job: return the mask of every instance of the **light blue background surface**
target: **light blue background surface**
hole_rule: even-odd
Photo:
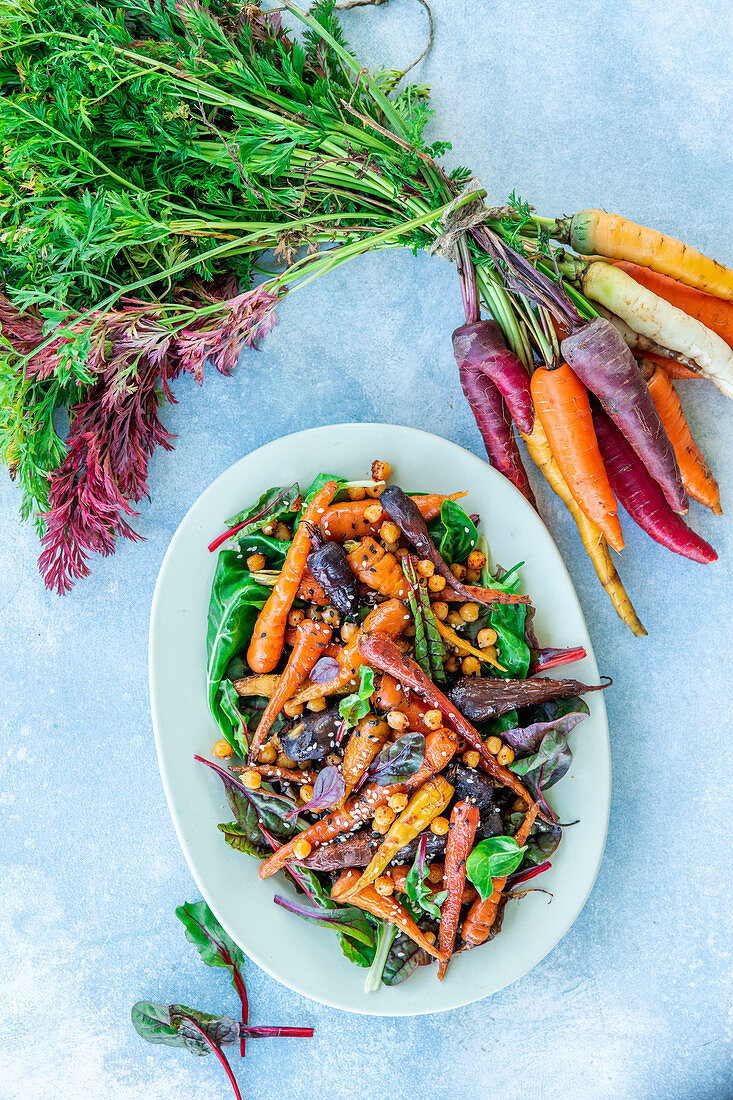
[[[174,916],[174,906],[197,895],[168,816],[156,763],[147,695],[147,624],[153,586],[166,546],[187,508],[214,477],[242,455],[280,434],[329,421],[385,420],[426,428],[482,454],[480,439],[458,386],[449,342],[461,310],[454,269],[439,259],[390,254],[364,258],[288,301],[261,354],[249,353],[232,381],[210,374],[201,392],[187,379],[165,421],[181,437],[174,454],[158,453],[152,462],[152,499],[136,523],[147,542],[124,544],[64,601],[46,594],[36,573],[34,532],[16,522],[17,493],[3,478],[0,541],[0,628],[3,640],[0,803],[3,817],[0,947],[3,1030],[0,1093],[1,1099],[218,1100],[230,1094],[217,1063],[142,1043],[129,1026],[129,1008],[139,997],[235,1012],[236,999],[224,976],[202,967]],[[289,1100],[329,1098],[622,1098],[630,1100],[718,1100],[733,1096],[730,1038],[730,768],[731,524],[693,505],[691,521],[718,548],[723,562],[707,568],[673,557],[626,523],[627,548],[619,568],[651,636],[637,641],[623,628],[598,585],[567,514],[534,476],[542,511],[577,583],[601,670],[616,681],[607,695],[614,765],[613,801],[606,857],[589,903],[559,947],[527,977],[492,998],[452,1013],[413,1020],[353,1018],[295,996],[251,966],[247,972],[253,1023],[315,1025],[313,1041],[253,1041],[238,1073],[244,1095]],[[545,215],[600,205],[680,237],[731,264],[730,4],[596,0],[585,3],[435,0],[436,45],[415,76],[433,84],[437,129],[455,143],[450,161],[469,164],[498,203],[515,187]],[[365,61],[404,64],[421,49],[425,14],[409,0],[394,0],[387,6],[348,13],[347,34]],[[733,510],[729,404],[707,383],[681,385],[686,415],[723,488],[724,509]]]

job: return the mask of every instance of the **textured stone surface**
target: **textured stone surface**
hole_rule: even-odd
[[[229,1088],[215,1061],[144,1045],[129,1027],[129,1008],[136,999],[176,1000],[233,1012],[235,998],[224,977],[202,967],[173,915],[174,905],[197,896],[169,819],[157,770],[147,699],[147,620],[154,582],[165,548],[186,509],[217,474],[243,454],[274,437],[312,424],[377,419],[424,427],[481,453],[480,441],[454,375],[449,336],[460,317],[456,276],[442,260],[395,254],[363,259],[289,300],[261,355],[248,355],[233,381],[209,376],[202,392],[185,380],[167,420],[182,435],[174,455],[156,455],[152,472],[153,500],[137,523],[147,542],[123,546],[65,601],[46,595],[35,571],[35,535],[16,521],[17,495],[3,479],[0,539],[0,629],[3,639],[0,921],[4,1037],[0,1073],[1,1099],[220,1100]],[[254,1022],[314,1024],[316,1039],[253,1043],[239,1074],[245,1095],[299,1100],[311,1097],[532,1097],[720,1100],[733,1094],[728,1034],[731,899],[729,885],[730,711],[724,667],[731,653],[730,523],[693,506],[692,521],[720,550],[723,563],[707,569],[671,556],[626,523],[627,544],[620,568],[651,637],[635,641],[616,620],[563,509],[539,486],[540,505],[575,580],[602,670],[615,678],[608,699],[614,766],[613,804],[606,857],[590,900],[571,931],[545,961],[516,985],[463,1011],[413,1020],[353,1018],[298,998],[252,966],[247,974]],[[730,263],[730,7],[723,0],[569,4],[554,0],[434,0],[437,43],[417,77],[435,86],[436,128],[452,138],[454,162],[469,163],[498,201],[515,187],[545,214],[601,205],[672,233]],[[421,47],[425,16],[413,2],[394,0],[388,6],[348,13],[348,35],[367,62],[406,63]],[[687,419],[723,485],[723,505],[730,512],[731,452],[724,399],[706,383],[681,386]]]

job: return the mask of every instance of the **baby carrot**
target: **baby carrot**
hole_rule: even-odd
[[[360,720],[350,736],[345,750],[341,769],[345,782],[345,790],[340,805],[342,806],[350,795],[355,785],[377,755],[389,736],[390,729],[385,719],[376,717],[372,712]]]
[[[730,300],[733,295],[733,272],[716,261],[675,239],[621,217],[595,209],[580,211],[572,218],[569,229],[569,240],[575,250],[584,255],[599,255],[613,259],[628,260],[720,298]]]
[[[447,896],[441,908],[439,935],[439,946],[445,957],[439,964],[438,977],[441,981],[445,975],[449,960],[452,955],[457,931],[466,879],[466,861],[472,849],[474,840],[480,817],[478,806],[462,800],[454,806],[451,815],[444,864],[444,886],[447,891]]]
[[[358,878],[358,872],[348,870],[343,872],[332,888],[331,897],[339,901],[348,897],[350,904],[395,925],[421,948],[438,960],[444,959],[442,954],[418,927],[406,911],[393,897],[380,895],[373,886],[368,886],[356,894],[352,894],[353,885]]]
[[[488,938],[497,915],[499,905],[506,882],[506,876],[492,880],[493,889],[489,898],[484,899],[479,895],[473,903],[463,926],[462,935],[464,942],[471,947],[480,945]],[[517,845],[521,848],[526,842],[538,811],[539,803],[535,802],[531,805],[515,838]]]
[[[359,580],[373,590],[386,597],[407,598],[409,586],[398,560],[392,552],[386,551],[372,536],[364,536],[358,546],[346,556],[352,570]]]
[[[384,513],[377,521],[368,521],[363,514],[369,507],[379,503],[378,499],[367,498],[363,500],[339,502],[327,509],[321,518],[320,528],[324,537],[333,541],[341,542],[347,539],[359,540],[364,536],[370,534],[376,535],[380,525],[384,520]],[[412,498],[423,516],[428,521],[438,516],[443,503],[447,500],[455,501],[465,496],[467,492],[457,492],[449,495],[435,494],[417,495]]]
[[[647,384],[663,425],[673,446],[680,470],[684,487],[690,495],[708,507],[717,515],[722,514],[718,485],[695,442],[683,413],[679,397],[665,371],[656,367]]]
[[[330,640],[332,632],[330,626],[306,618],[297,625],[295,643],[276,688],[267,705],[253,737],[249,755],[250,761],[255,761],[260,748],[269,730],[285,704],[308,675],[324,651]]]
[[[627,261],[617,261],[614,266],[619,267],[643,286],[690,316],[696,318],[709,329],[716,333],[733,349],[733,301],[727,301],[695,289],[668,276]]]
[[[272,592],[258,616],[247,653],[247,662],[252,670],[259,673],[270,672],[275,668],[281,656],[288,614],[299,588],[311,547],[309,524],[317,525],[337,488],[336,481],[330,481],[323,486],[306,508],[294,536],[281,571]]]
[[[617,503],[610,486],[600,453],[594,429],[588,393],[585,387],[568,365],[564,363],[554,370],[536,369],[531,380],[531,390],[536,412],[540,419],[555,461],[574,499],[583,512],[601,529],[612,546],[618,551],[623,550],[624,543],[617,514]]]

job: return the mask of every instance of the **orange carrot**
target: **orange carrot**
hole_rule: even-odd
[[[330,481],[323,486],[304,511],[274,588],[257,618],[247,654],[248,665],[254,671],[260,673],[272,671],[278,663],[282,650],[289,611],[298,591],[311,547],[309,524],[317,525],[337,488],[335,481]]]
[[[429,729],[423,720],[430,707],[412,693],[404,691],[399,682],[387,674],[383,674],[376,693],[376,701],[378,706],[385,711],[396,710],[406,715],[409,723],[408,730],[426,733]]]
[[[358,670],[365,662],[359,650],[358,640],[362,631],[379,630],[391,637],[399,636],[412,619],[402,601],[393,599],[381,603],[368,614],[360,631],[342,649],[337,658],[339,665],[339,672],[333,680],[323,684],[306,684],[294,695],[293,702],[302,703],[353,688]]]
[[[387,517],[383,514],[375,521],[367,521],[364,516],[365,510],[379,501],[372,498],[367,498],[363,500],[340,502],[330,507],[321,518],[320,527],[323,536],[328,539],[341,542],[347,539],[357,540],[368,534],[377,534],[380,525]],[[439,515],[443,503],[447,500],[456,500],[466,495],[465,491],[449,495],[433,494],[412,497],[424,518],[429,521]]]
[[[647,384],[660,418],[674,449],[685,489],[693,497],[708,507],[717,515],[722,514],[718,485],[695,442],[683,413],[679,397],[666,373],[657,366]]]
[[[330,602],[322,587],[312,576],[306,566],[303,573],[297,594],[299,599],[316,604],[320,606],[328,606]]]
[[[359,580],[373,590],[386,597],[407,598],[409,586],[398,560],[395,555],[386,550],[370,536],[365,536],[360,541],[359,546],[346,556],[352,570]]]
[[[358,781],[372,762],[388,738],[390,729],[385,719],[377,718],[374,714],[370,713],[359,721],[349,738],[344,754],[341,769],[345,782],[345,790],[339,806],[343,806]]]
[[[311,670],[322,655],[331,638],[332,630],[326,624],[305,618],[296,628],[296,640],[285,668],[259,722],[250,746],[250,761],[256,760],[258,752],[270,728],[284,706],[307,677]]]
[[[506,884],[506,877],[492,879],[492,893],[489,898],[484,899],[479,895],[473,903],[463,924],[462,935],[464,942],[471,947],[480,945],[487,939],[495,921],[504,888]],[[535,802],[530,807],[521,826],[516,835],[515,839],[519,848],[525,844],[530,832],[539,808],[539,802]]]
[[[395,925],[421,948],[438,960],[444,959],[442,954],[418,927],[403,907],[392,897],[380,895],[373,886],[367,886],[358,893],[349,897],[349,903],[375,916]],[[342,873],[332,889],[331,896],[335,900],[339,900],[349,893],[359,878],[358,872],[347,870]]]
[[[627,261],[619,261],[614,264],[623,270],[643,286],[687,314],[697,319],[709,329],[716,333],[733,349],[733,300],[724,300],[691,287],[668,276]]]
[[[692,370],[688,367],[673,358],[669,358],[655,352],[644,352],[643,355],[644,360],[663,369],[671,379],[698,380],[704,380],[705,376],[701,372]]]
[[[265,778],[293,783],[299,786],[306,784],[314,784],[317,778],[318,772],[311,770],[290,769],[274,765],[259,764],[242,767],[233,767],[229,769],[235,773],[243,773],[249,771],[256,771]]]
[[[444,864],[444,886],[448,893],[441,908],[439,935],[439,946],[446,959],[439,964],[438,977],[441,981],[445,975],[449,960],[453,952],[460,914],[466,878],[466,861],[472,849],[480,815],[478,807],[466,801],[459,801],[453,808],[451,815]]]
[[[618,507],[603,464],[594,430],[588,392],[570,367],[564,363],[554,370],[536,369],[531,380],[531,391],[536,411],[548,440],[554,458],[574,499],[583,512],[602,530],[611,545],[619,552],[624,544],[617,513]]]

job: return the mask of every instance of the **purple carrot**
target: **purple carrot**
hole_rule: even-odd
[[[688,502],[674,452],[641,372],[629,348],[615,327],[605,317],[596,317],[593,321],[580,327],[562,341],[561,349],[563,357],[587,388],[598,397],[605,411],[626,438],[651,476],[661,487],[672,511],[682,514],[688,512]]]
[[[452,337],[454,354],[460,369],[478,371],[491,380],[500,392],[517,427],[523,432],[531,434],[533,426],[533,415],[528,372],[516,355],[507,347],[500,327],[494,320],[486,319],[462,326],[455,330]]]
[[[512,482],[536,509],[536,503],[516,443],[505,403],[495,384],[480,371],[462,362],[459,366],[459,377],[464,394],[471,408],[483,440],[490,464]]]
[[[656,541],[677,553],[701,563],[709,563],[717,560],[717,553],[709,544],[687,526],[683,520],[670,508],[661,489],[623,435],[606,414],[596,406],[593,410],[593,420],[600,450],[613,491],[628,513],[642,529]]]

